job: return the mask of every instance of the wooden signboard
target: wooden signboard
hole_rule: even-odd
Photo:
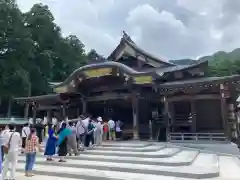
[[[91,78],[105,76],[110,75],[112,71],[112,68],[101,68],[99,69],[94,69],[88,70],[84,72],[87,77],[87,78]]]
[[[137,84],[149,84],[153,82],[153,80],[152,76],[141,76],[137,77],[134,77],[134,83]]]
[[[60,86],[62,87],[58,87],[54,89],[54,92],[59,93],[64,93],[68,92],[68,87],[66,86]]]

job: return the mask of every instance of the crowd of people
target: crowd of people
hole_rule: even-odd
[[[85,151],[86,149],[101,145],[102,141],[111,140],[121,139],[122,125],[124,124],[119,120],[115,122],[110,118],[105,121],[101,117],[93,118],[89,115],[85,116],[81,115],[80,117],[74,120],[62,121],[55,123],[51,123],[45,124],[43,129],[42,134],[38,132],[38,128],[28,123],[21,129],[21,134],[16,131],[16,127],[12,124],[6,126],[4,130],[1,133],[1,152],[3,165],[2,172],[2,179],[4,180],[9,170],[10,170],[10,180],[15,179],[16,167],[20,149],[22,154],[25,154],[26,158],[25,167],[25,176],[30,177],[34,176],[33,172],[33,168],[35,163],[36,157],[36,152],[43,152],[44,148],[44,154],[46,157],[46,161],[54,161],[54,157],[59,157],[58,162],[66,162],[64,158],[68,155],[79,155],[81,151]]]

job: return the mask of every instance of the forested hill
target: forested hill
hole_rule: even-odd
[[[209,75],[214,76],[223,76],[235,74],[240,74],[240,48],[238,48],[230,52],[228,52],[220,51],[214,54],[209,56],[205,56],[198,59],[199,60],[208,60],[209,64]],[[181,65],[187,65],[191,64],[195,62],[195,60],[189,59],[181,59],[179,60],[171,60],[173,63]]]

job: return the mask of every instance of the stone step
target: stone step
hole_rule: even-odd
[[[27,179],[30,180],[62,180],[88,180],[90,179],[76,178],[68,178],[55,176],[39,175],[35,175],[37,176],[29,177]],[[194,180],[191,178],[179,178],[175,179],[177,178],[175,177],[157,176],[149,175],[145,175],[144,178],[149,178],[147,177],[151,178],[151,180],[182,180]],[[18,172],[16,176],[17,177],[16,180],[26,180],[26,178],[24,175],[24,173],[20,173]],[[232,179],[222,178],[216,177],[218,178],[208,178],[203,180],[240,180],[238,179]],[[128,180],[135,180],[137,179],[133,177],[129,177]],[[140,177],[136,180],[142,180],[144,179]],[[93,179],[96,180],[98,180],[98,178]],[[106,179],[109,180],[113,180],[111,179]]]
[[[240,179],[240,164],[239,157],[231,156],[220,156],[218,157],[219,159],[220,177],[223,178],[229,178],[230,180],[233,179]]]
[[[118,151],[120,150],[123,151],[138,152],[148,152],[157,151],[162,149],[166,147],[165,145],[149,145],[151,146],[139,147],[123,147],[107,146],[97,146],[93,149],[100,150]]]
[[[157,179],[150,176],[161,176],[189,178],[194,178],[198,179],[218,177],[219,173],[218,168],[214,167],[214,166],[210,168],[209,165],[207,168],[203,167],[199,168],[199,166],[184,166],[178,167],[160,166],[144,164],[119,163],[114,160],[110,162],[93,161],[68,159],[66,163],[52,162],[46,162],[44,157],[38,156],[36,161],[35,170],[36,174],[53,176],[57,176],[69,178],[80,178],[90,180],[94,177],[98,177],[98,180],[117,179],[129,179],[129,177],[133,177],[137,179],[147,179],[145,178]],[[24,163],[25,158],[22,156],[20,159],[17,169],[21,171],[24,169],[25,161]],[[201,161],[198,157],[197,159]],[[145,176],[148,175],[148,177]]]
[[[103,142],[102,146],[107,147],[127,147],[140,148],[147,147],[153,145],[153,143],[146,142],[134,141],[121,142],[117,141],[106,141],[108,142]]]
[[[170,157],[175,155],[180,152],[181,152],[181,149],[179,148],[169,148],[167,147],[155,152],[133,152],[119,151],[101,150],[96,150],[94,149],[82,152],[82,154],[88,154],[99,155],[116,156],[134,157],[138,157],[153,158],[159,158]]]
[[[191,165],[198,155],[200,153],[197,151],[191,151],[185,150],[181,152],[180,152],[174,156],[167,158],[149,158],[133,157],[115,156],[99,155],[85,154],[81,154],[78,156],[67,156],[66,159],[79,160],[85,160],[95,162],[93,161],[108,162],[113,162],[122,163],[141,164],[155,165],[170,166],[186,166]],[[24,161],[24,158],[26,157],[23,157],[22,161]],[[38,155],[43,157],[45,157],[42,155]],[[20,155],[23,156],[25,155]]]

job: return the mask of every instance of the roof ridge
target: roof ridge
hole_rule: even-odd
[[[130,42],[136,45],[136,44],[127,33],[123,30],[123,34],[122,39],[126,41]]]

